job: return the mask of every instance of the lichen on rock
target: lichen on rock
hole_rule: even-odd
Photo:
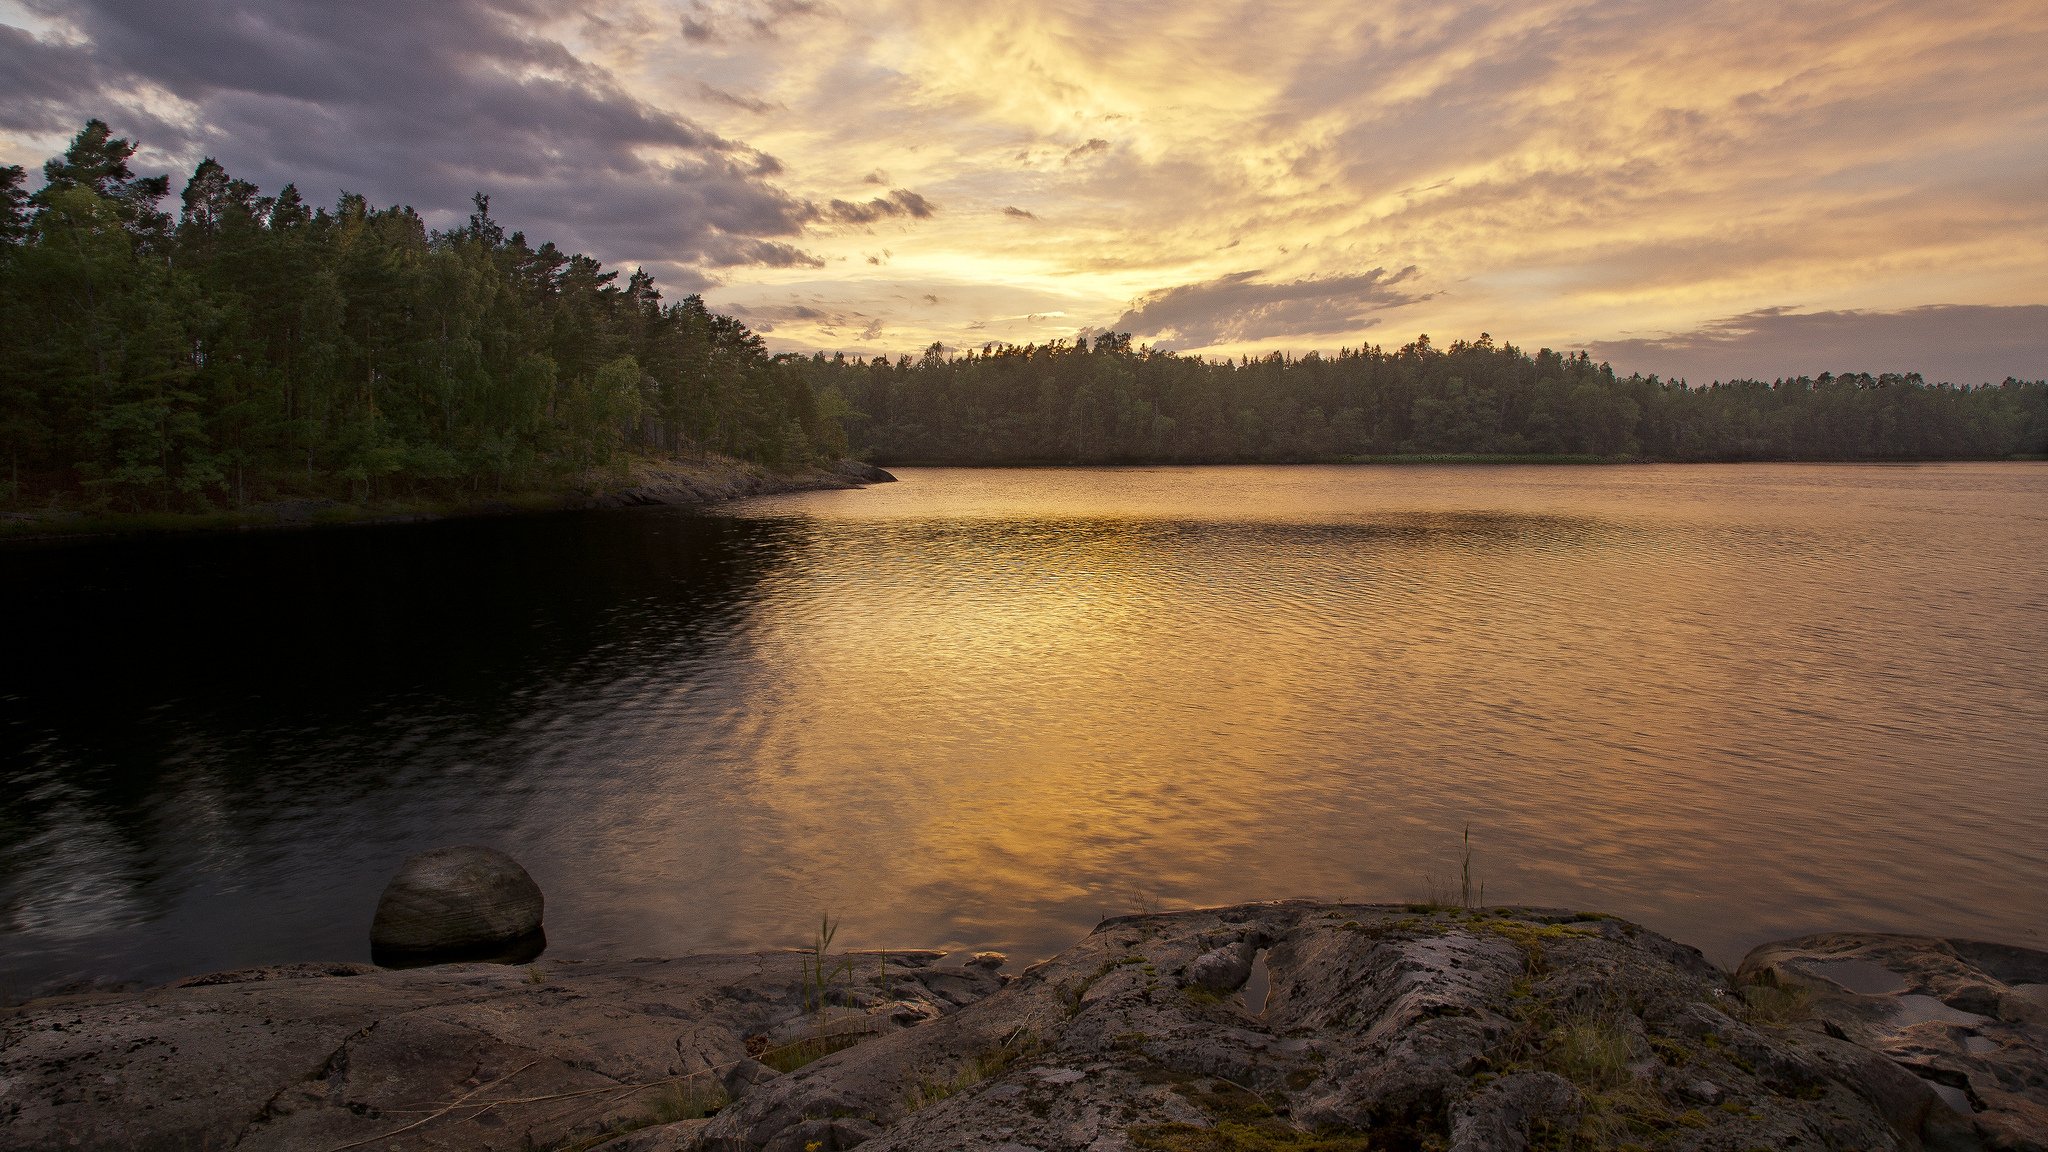
[[[31,1003],[0,1021],[0,1149],[164,1147],[474,1149],[718,1150],[722,1152],[936,1152],[961,1148],[1165,1152],[1321,1152],[1561,1149],[2042,1149],[2043,1029],[2033,998],[2042,953],[1957,942],[1827,936],[1759,950],[1737,979],[1689,949],[1623,920],[1562,911],[1283,902],[1111,919],[1073,947],[1007,981],[986,960],[949,966],[930,953],[862,954],[858,978],[823,1009],[809,1001],[796,953],[611,964],[550,962],[530,970],[471,964],[394,973],[312,965],[265,980],[246,974],[172,989]],[[1256,1016],[1233,993],[1261,951],[1270,988]],[[1894,973],[1899,988],[1866,994],[1826,980],[1872,977],[1851,961]],[[1964,1111],[1942,1101],[1960,1075]]]

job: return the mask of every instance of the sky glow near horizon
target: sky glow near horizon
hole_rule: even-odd
[[[2036,3],[1722,2],[1177,3],[995,0],[972,7],[915,0],[601,0],[565,10],[533,0],[455,0],[420,11],[394,0],[0,0],[0,162],[39,165],[90,114],[143,141],[176,184],[204,153],[272,191],[289,179],[319,203],[346,187],[454,224],[480,189],[505,225],[656,274],[673,297],[696,289],[785,349],[898,354],[1122,330],[1161,347],[1230,355],[1477,337],[1590,351],[1621,369],[1693,378],[1897,369],[1965,382],[2048,375],[2048,12]]]

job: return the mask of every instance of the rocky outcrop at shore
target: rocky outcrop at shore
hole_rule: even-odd
[[[207,976],[157,991],[36,1001],[0,1018],[0,1148],[767,1150],[1276,1150],[1608,1148],[2044,1148],[2048,1071],[2038,980],[2048,954],[1901,937],[1823,937],[1759,949],[1736,980],[1689,949],[1620,919],[1572,912],[1284,902],[1109,920],[1061,955],[1006,977],[1002,958],[918,952],[766,955],[384,971],[346,964]]]
[[[596,472],[553,488],[480,499],[352,503],[331,499],[296,498],[257,504],[231,511],[151,514],[96,513],[57,505],[30,512],[0,512],[0,540],[189,531],[235,531],[322,526],[413,523],[530,512],[664,505],[703,505],[754,496],[818,490],[851,489],[897,479],[882,469],[856,460],[840,460],[827,465],[777,470],[723,456],[709,455],[695,459],[639,458],[627,462],[621,471]]]
[[[776,472],[735,461],[722,460],[710,462],[636,461],[629,482],[597,493],[589,501],[597,507],[626,507],[644,505],[696,505],[784,492],[857,488],[876,483],[893,482],[896,478],[885,470],[859,461],[841,460],[827,467],[816,467],[795,471]]]

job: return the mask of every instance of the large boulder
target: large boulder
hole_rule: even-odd
[[[517,962],[537,956],[545,941],[542,935],[543,895],[528,873],[509,856],[488,847],[469,845],[435,849],[410,858],[388,884],[379,901],[371,931],[373,958],[391,967],[455,959],[501,958]]]

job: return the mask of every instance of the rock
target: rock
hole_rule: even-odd
[[[703,1131],[711,1121],[707,1119],[690,1119],[640,1128],[590,1148],[587,1152],[693,1152],[698,1148]]]
[[[926,1000],[907,999],[888,1002],[878,1007],[877,1012],[885,1014],[895,1023],[905,1026],[920,1024],[944,1014],[938,1006]]]
[[[1916,1149],[2042,1148],[2043,1129],[2026,1107],[2044,1083],[2041,1026],[1977,1013],[1900,1020],[1966,988],[1977,1006],[2024,994],[2028,961],[1895,938],[1817,937],[1753,957],[1780,982],[1772,995],[1750,995],[1693,951],[1622,920],[1553,910],[1453,910],[1282,902],[1107,920],[1085,939],[1006,984],[987,968],[936,965],[930,953],[863,954],[844,1003],[821,1015],[806,1002],[801,956],[790,953],[620,963],[551,961],[531,972],[488,964],[370,972],[310,965],[150,991],[37,1001],[0,1017],[0,1148],[232,1147],[242,1152],[360,1145],[397,1151],[609,1145],[611,1152],[1034,1149],[1040,1152],[1329,1146],[1516,1150],[1532,1147]],[[1262,1015],[1217,990],[1262,946],[1271,989]],[[1863,981],[1891,992],[1812,994],[1802,1012],[1779,993],[1807,978]],[[754,1058],[773,1051],[815,1057],[778,1076]],[[673,1122],[680,1105],[731,1098],[709,1119]],[[930,1005],[912,1026],[898,1027],[899,1003]],[[1930,1084],[1953,1089],[1970,1113],[1945,1105]],[[2001,1063],[1986,1071],[1936,1045]],[[1825,965],[1867,959],[1876,971]]]
[[[495,850],[478,845],[433,849],[410,858],[388,884],[379,901],[370,934],[374,960],[394,966],[457,958],[478,958],[499,953],[516,963],[538,956],[543,914],[543,896],[537,885],[517,862]]]
[[[1815,1024],[1824,1033],[1881,1056],[1917,1079],[1917,1084],[1900,1082],[1895,1074],[1866,1076],[1872,1096],[1894,1112],[1918,1104],[1934,1127],[1955,1130],[1997,1148],[2048,1149],[2048,1014],[2036,1009],[2033,997],[2048,986],[2048,952],[1983,942],[1881,934],[1823,934],[1760,946],[1743,960],[1738,977]]]
[[[728,1098],[735,1100],[742,1098],[756,1085],[775,1078],[782,1074],[755,1059],[749,1058],[735,1064],[721,1075],[721,1085]]]
[[[1197,988],[1219,995],[1229,994],[1243,987],[1250,975],[1258,947],[1256,940],[1246,939],[1205,952],[1188,965],[1183,980],[1184,987]]]
[[[865,1144],[881,1134],[881,1130],[875,1123],[856,1117],[843,1116],[803,1121],[770,1140],[765,1147],[765,1152],[839,1152]]]
[[[992,971],[1000,968],[1006,964],[1008,959],[1004,953],[996,951],[975,952],[967,962],[968,966],[987,969]]]
[[[831,470],[840,475],[861,483],[883,483],[894,482],[898,479],[890,473],[878,467],[861,461],[847,459],[836,462]]]
[[[881,1037],[759,1087],[705,1128],[706,1148],[787,1148],[806,1117],[859,1115],[881,1128],[862,1148],[882,1152],[1016,1146],[1038,1149],[1283,1147],[1307,1142],[1309,1132],[1397,1147],[1653,1146],[1676,1149],[1783,1147],[1909,1149],[1942,1137],[1939,1120],[1873,1103],[1864,1059],[1896,1072],[1889,1062],[1803,1025],[1751,1020],[1725,975],[1693,951],[1621,920],[1542,910],[1476,913],[1376,906],[1281,903],[1105,921],[1090,937],[984,999],[922,1026]],[[1260,945],[1266,946],[1271,991],[1260,1017],[1225,996]],[[1711,1084],[1725,1106],[1700,1107],[1701,1083]],[[1225,1123],[1253,1135],[1224,1137]]]
[[[332,1149],[362,1141],[378,1152],[576,1146],[631,1127],[620,1152],[664,1152],[706,1124],[700,1120],[640,1128],[671,1113],[677,1090],[752,1097],[784,1079],[748,1055],[747,1040],[808,1017],[799,955],[774,954],[637,961],[543,961],[531,968],[472,963],[387,971],[355,965],[296,965],[146,991],[40,1000],[0,1012],[0,1151],[235,1148],[240,1152]],[[932,969],[930,953],[861,955],[859,980],[918,986],[922,976],[941,976],[959,995],[964,974]],[[399,1135],[389,1135],[436,1107],[466,1097],[468,1105]],[[983,973],[975,986],[990,994],[1000,982]]]
[[[1710,1080],[1698,1079],[1681,1085],[1678,1092],[1687,1100],[1710,1107],[1719,1105],[1727,1098],[1724,1090]]]
[[[1550,1072],[1522,1072],[1495,1080],[1464,1100],[1452,1110],[1450,1152],[1524,1152],[1530,1145],[1531,1128],[1541,1122],[1561,1132],[1573,1129],[1583,1109],[1582,1095],[1570,1081]]]

